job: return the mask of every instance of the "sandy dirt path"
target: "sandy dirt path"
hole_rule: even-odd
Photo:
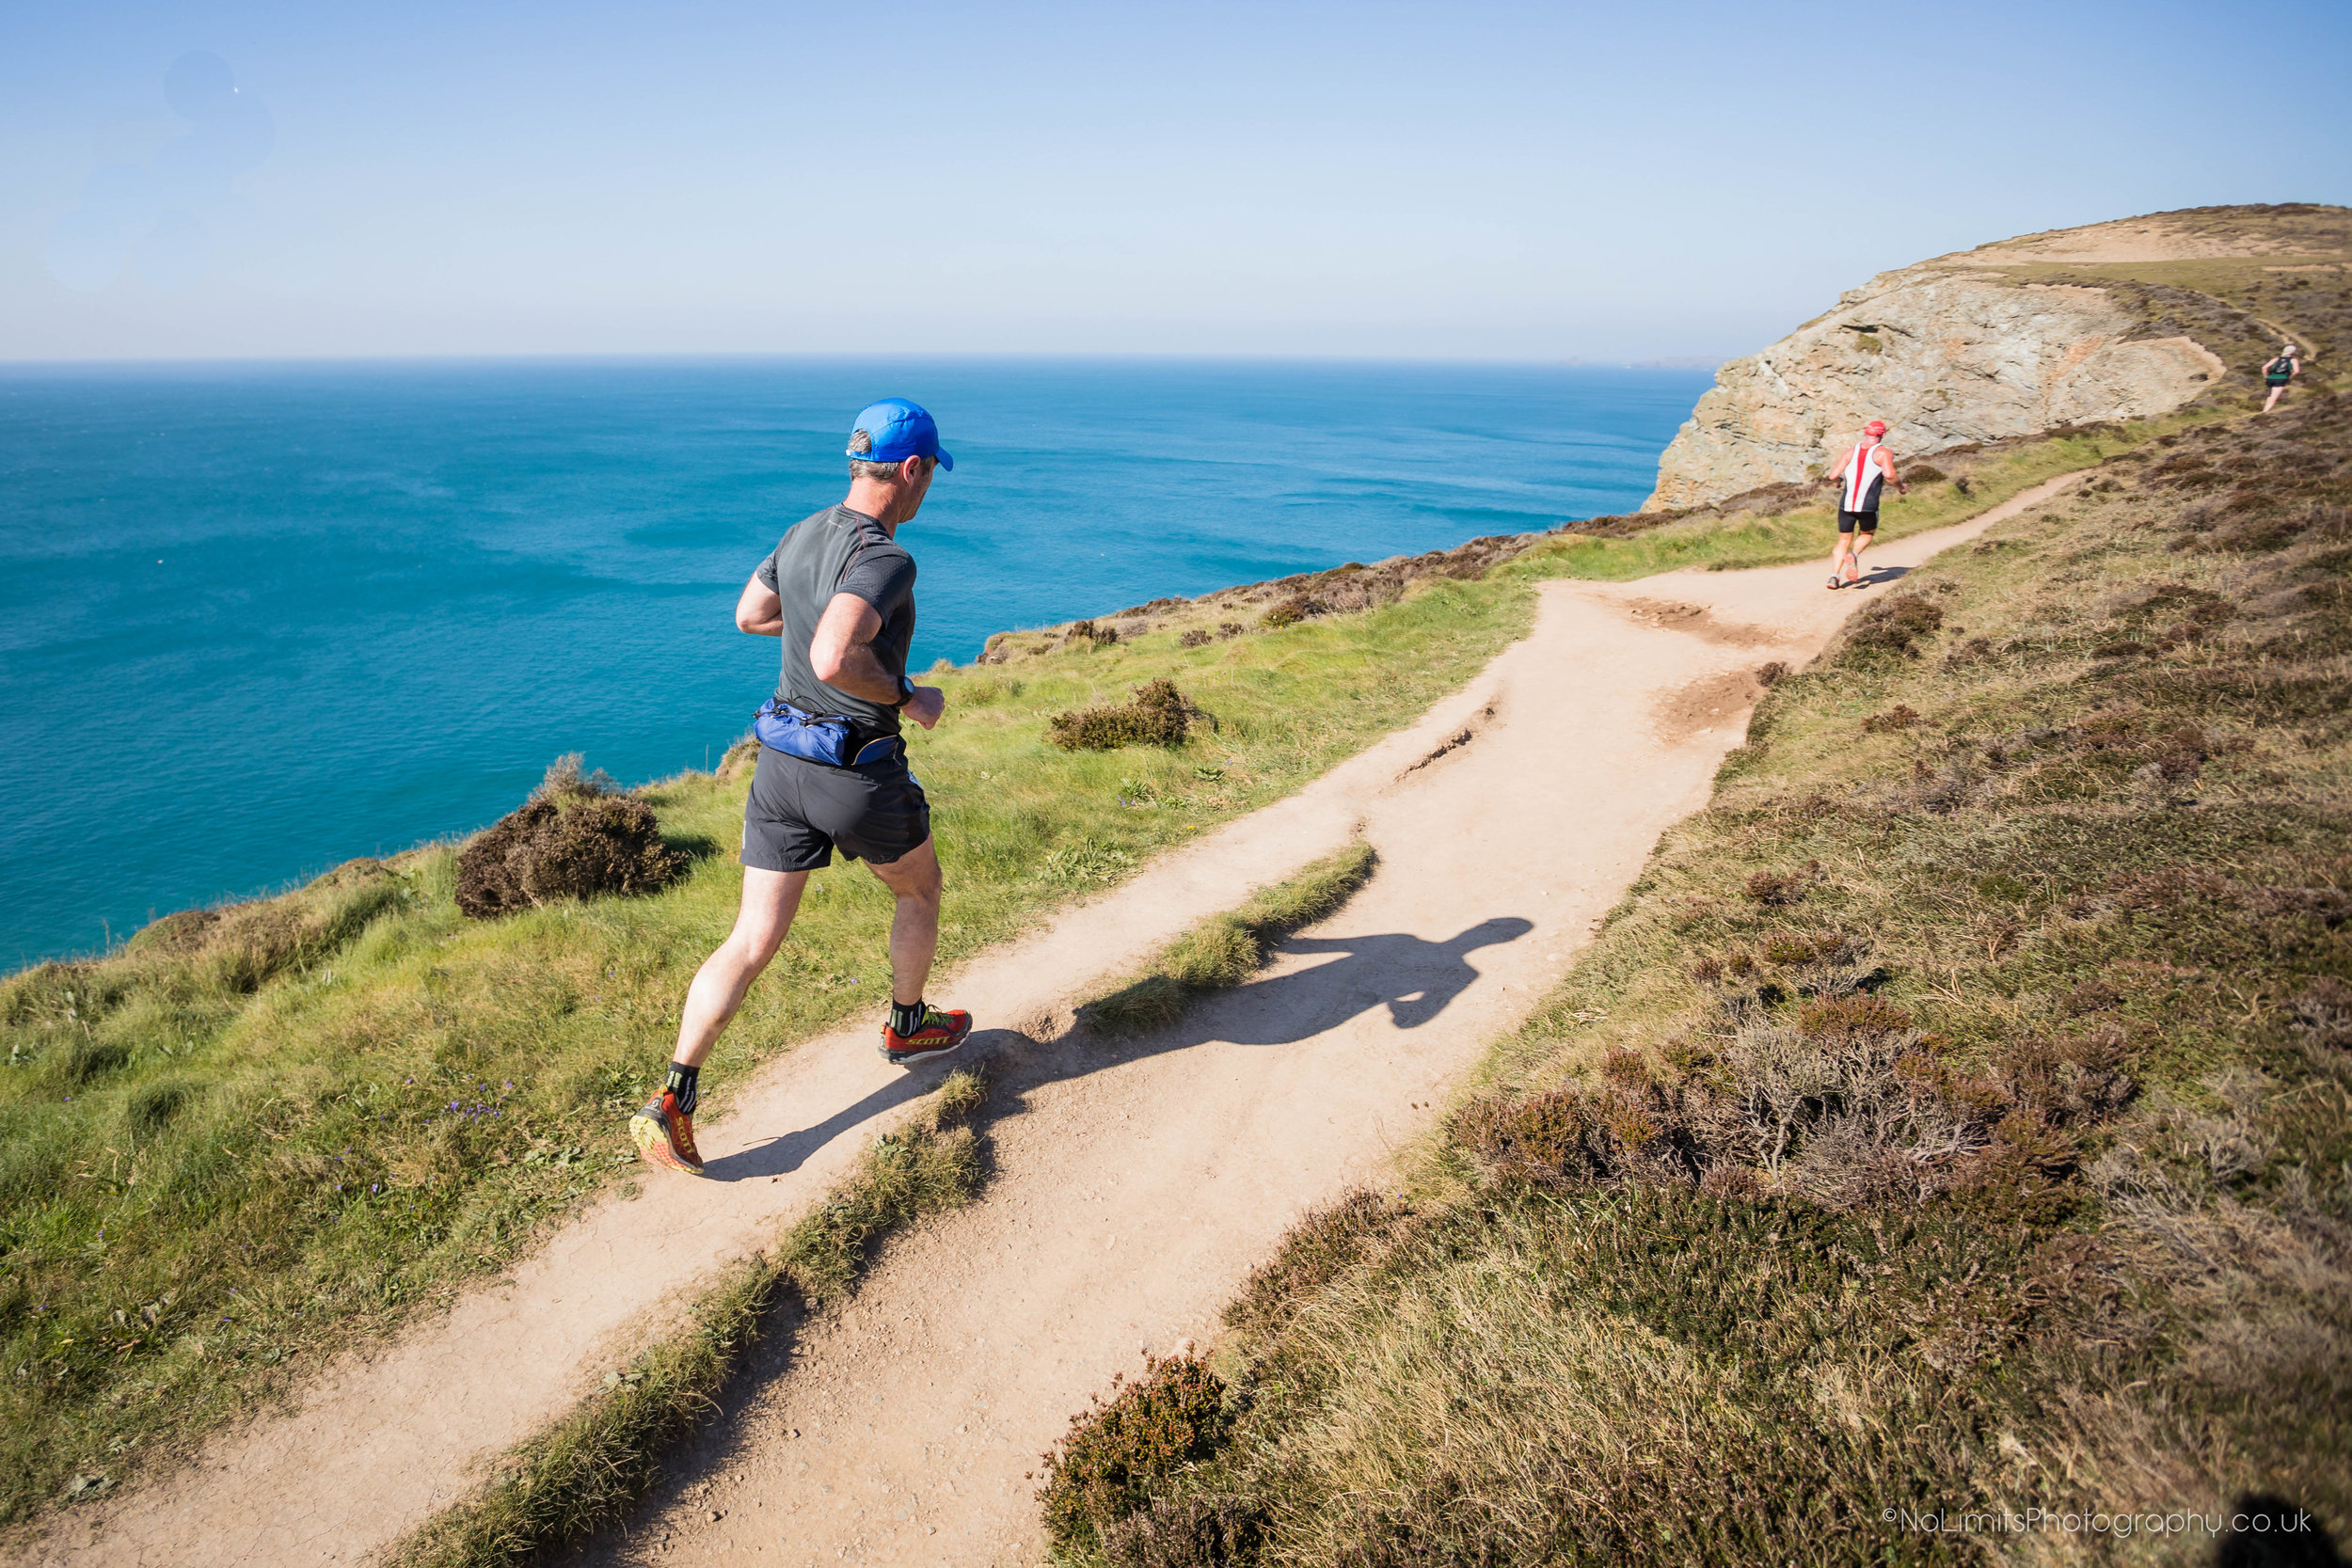
[[[1433,1117],[1449,1085],[1543,993],[1629,882],[1664,827],[1702,803],[1720,756],[1740,737],[1760,662],[1808,658],[1866,595],[1822,590],[1820,563],[1740,573],[1677,573],[1623,586],[1547,583],[1534,631],[1425,717],[1281,801],[1205,837],[1027,938],[978,957],[938,990],[983,1021],[967,1051],[1000,1080],[995,1173],[982,1202],[896,1247],[847,1311],[776,1351],[794,1370],[771,1365],[619,1542],[596,1547],[597,1560],[1011,1563],[1038,1557],[1025,1471],[1086,1399],[1139,1353],[1208,1337],[1216,1311],[1296,1216],[1378,1172]],[[292,1406],[215,1437],[185,1471],[106,1503],[75,1509],[11,1561],[131,1568],[360,1562],[466,1494],[502,1451],[555,1418],[662,1329],[718,1266],[763,1244],[824,1194],[938,1076],[889,1069],[861,1025],[806,1044],[767,1068],[701,1139],[711,1180],[648,1179],[644,1200],[602,1199],[519,1267],[380,1350],[329,1366]],[[1200,1008],[1172,1033],[1110,1051],[1069,1037],[1069,1007],[1186,928],[1359,832],[1381,851],[1380,873],[1337,918],[1293,942],[1263,978]],[[2058,480],[1959,526],[1873,550],[1879,582],[2056,492]]]

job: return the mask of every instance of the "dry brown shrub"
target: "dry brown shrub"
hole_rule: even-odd
[[[461,912],[473,919],[489,919],[556,899],[654,892],[684,874],[690,858],[662,842],[654,812],[644,801],[611,792],[611,781],[601,772],[582,778],[577,754],[559,760],[529,801],[469,842],[459,857],[455,898]]]
[[[1113,1568],[1244,1568],[1257,1562],[1266,1526],[1265,1514],[1254,1505],[1231,1497],[1155,1498],[1151,1506],[1102,1530],[1103,1553]]]
[[[2340,1048],[2352,1047],[2352,986],[2328,975],[2314,978],[2304,991],[2291,1003],[2291,1014],[2296,1027],[2320,1045]]]
[[[1176,747],[1184,741],[1194,709],[1169,680],[1158,677],[1136,689],[1134,697],[1127,705],[1071,710],[1054,716],[1049,722],[1048,739],[1066,750],[1109,750],[1136,743]]]
[[[1613,1170],[1597,1109],[1579,1090],[1560,1089],[1518,1100],[1492,1098],[1470,1102],[1454,1117],[1454,1139],[1493,1173],[1534,1180],[1556,1180],[1564,1176],[1593,1179],[1609,1176]]]
[[[1859,1034],[1899,1034],[1912,1029],[1912,1017],[1907,1011],[1866,991],[1806,1003],[1799,1011],[1798,1031],[1817,1040],[1837,1040]]]
[[[1800,871],[1783,872],[1760,870],[1751,875],[1744,883],[1743,890],[1748,898],[1766,907],[1784,907],[1800,901],[1819,875],[1819,863],[1815,861]]]
[[[2114,988],[2096,979],[2077,984],[2060,1003],[2061,1009],[2070,1015],[2078,1016],[2114,1009],[2121,1005],[2122,997]]]
[[[1943,610],[1921,594],[1903,594],[1872,602],[1858,612],[1850,624],[1845,653],[1848,657],[1857,655],[1889,655],[1918,657],[1918,643],[1937,632],[1945,620]]]
[[[1262,625],[1273,629],[1278,629],[1331,613],[1331,607],[1320,598],[1303,594],[1294,594],[1277,603],[1261,616]]]

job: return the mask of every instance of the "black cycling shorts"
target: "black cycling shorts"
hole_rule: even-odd
[[[908,768],[902,746],[894,748],[890,758],[862,767],[834,768],[761,747],[747,803],[741,862],[747,866],[780,872],[810,871],[827,865],[835,847],[847,858],[878,865],[892,863],[922,845],[930,835],[928,800]]]
[[[1841,534],[1858,532],[1874,534],[1879,525],[1879,514],[1875,511],[1855,512],[1840,510],[1837,515],[1837,531]]]

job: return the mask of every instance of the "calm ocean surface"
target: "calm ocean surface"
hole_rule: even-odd
[[[482,826],[515,805],[555,755],[572,750],[630,783],[701,765],[741,730],[776,676],[774,643],[734,631],[731,608],[743,581],[787,526],[842,495],[847,420],[875,396],[910,395],[931,408],[958,462],[902,535],[921,564],[916,664],[972,658],[991,631],[1636,507],[1653,483],[1656,458],[1709,379],[1703,373],[1356,363],[750,361],[0,369],[0,969],[100,947],[160,912],[271,888],[348,859]]]

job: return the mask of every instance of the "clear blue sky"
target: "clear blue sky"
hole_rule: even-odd
[[[762,352],[1199,353],[1632,360],[1752,351],[1877,270],[2010,234],[2168,208],[2239,200],[2352,200],[2352,7],[2335,3],[1906,6],[1206,4],[1047,6],[465,0],[19,4],[0,8],[0,357]]]

